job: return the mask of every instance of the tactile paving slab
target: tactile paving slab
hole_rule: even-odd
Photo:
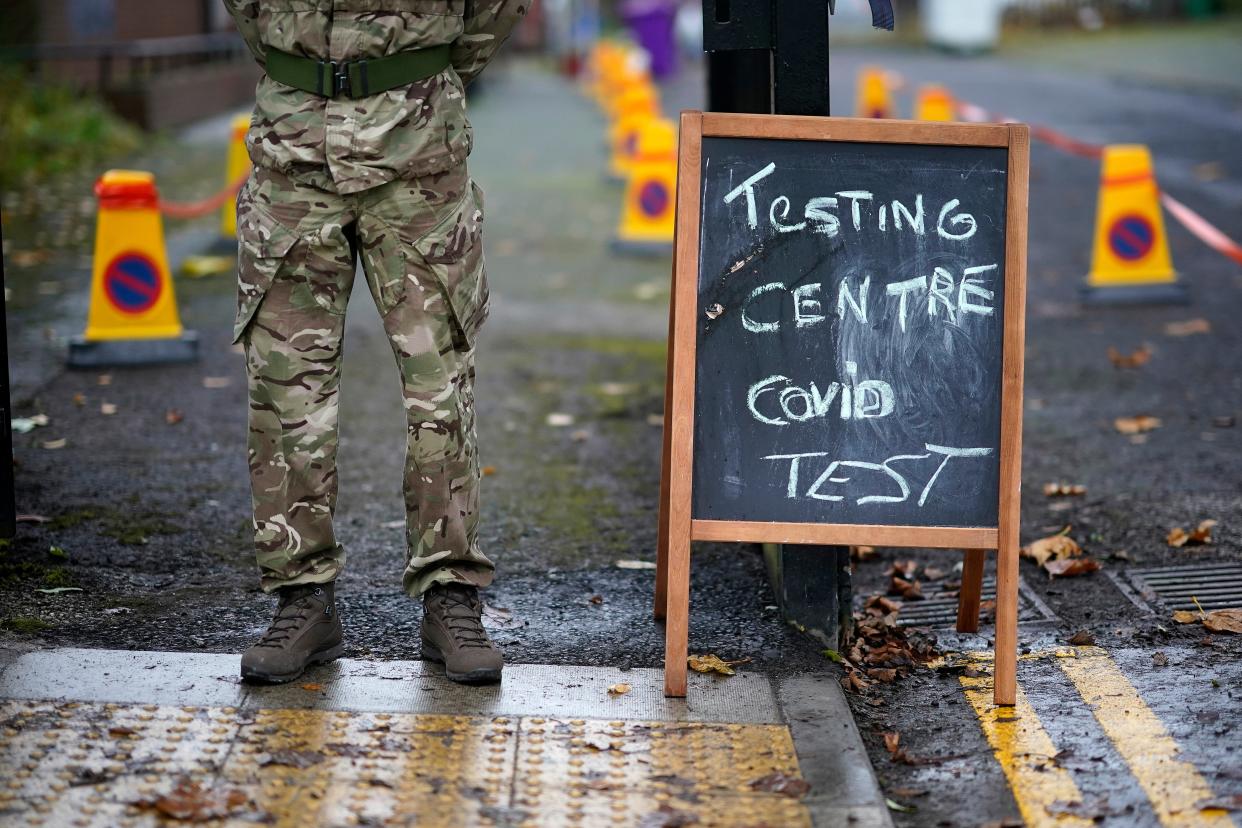
[[[758,825],[811,826],[808,811],[798,797],[769,790],[760,780],[801,780],[792,739],[785,725],[452,715],[12,700],[0,703],[0,820],[6,825],[149,826],[168,824],[169,811],[194,812],[190,822],[207,825],[344,826],[371,825],[522,828],[574,826],[696,825],[706,828],[739,828]]]

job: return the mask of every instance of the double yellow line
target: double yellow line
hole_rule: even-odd
[[[1233,828],[1228,812],[1218,809],[1199,809],[1198,803],[1215,795],[1193,764],[1181,758],[1179,746],[1103,648],[1083,647],[1050,654],[1092,711],[1101,728],[1145,792],[1160,823],[1167,828]],[[960,677],[965,693],[1005,774],[1027,826],[1092,826],[1091,820],[1066,808],[1083,799],[1070,773],[1056,763],[1057,749],[1019,685],[1015,707],[993,707],[990,676]]]

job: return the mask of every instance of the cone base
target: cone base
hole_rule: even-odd
[[[1080,301],[1086,305],[1128,305],[1151,304],[1188,304],[1190,300],[1189,291],[1184,284],[1173,282],[1167,283],[1097,286],[1085,285],[1080,290]]]
[[[611,243],[611,249],[614,253],[625,256],[652,257],[650,258],[670,256],[674,248],[672,242],[660,241],[647,241],[614,239]]]
[[[199,358],[199,340],[196,332],[186,331],[177,339],[143,339],[90,341],[80,336],[70,341],[67,365],[72,368],[97,368],[109,366],[130,366],[193,362]]]

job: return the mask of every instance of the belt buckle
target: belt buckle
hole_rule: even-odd
[[[335,97],[343,92],[350,91],[350,84],[348,72],[348,62],[341,62],[331,61],[330,66],[332,81],[332,96]]]

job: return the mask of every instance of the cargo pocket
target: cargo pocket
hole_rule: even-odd
[[[484,211],[482,190],[471,180],[468,191],[461,203],[438,225],[411,246],[412,254],[418,257],[427,274],[434,278],[436,288],[447,305],[444,310],[451,325],[455,344],[462,349],[473,347],[478,332],[489,314],[489,292],[482,243]],[[429,311],[435,304],[428,304]]]
[[[238,244],[238,275],[237,308],[232,342],[238,342],[262,301],[294,244],[298,241],[298,236],[249,202],[246,188],[239,197],[237,228]]]

